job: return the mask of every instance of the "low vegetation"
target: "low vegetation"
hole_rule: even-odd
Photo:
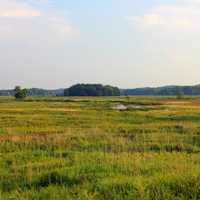
[[[73,200],[161,200],[196,200],[200,198],[200,98],[186,97],[179,99],[175,97],[39,97],[28,97],[22,101],[16,101],[11,97],[0,97],[0,199],[5,200],[11,199],[22,200]],[[121,110],[115,109],[117,105],[124,105],[127,109]]]

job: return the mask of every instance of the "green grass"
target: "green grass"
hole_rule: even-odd
[[[196,97],[188,97],[178,100],[172,97],[72,97],[68,98],[58,97],[40,97],[28,98],[24,101],[16,101],[12,98],[0,97],[0,200],[14,199],[19,200],[66,200],[70,199],[91,200],[164,200],[196,200],[200,198],[200,99]],[[123,112],[112,108],[119,103],[126,105],[128,109]]]

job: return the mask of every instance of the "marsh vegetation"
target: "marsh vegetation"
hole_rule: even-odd
[[[91,200],[122,200],[126,199],[151,200],[190,200],[200,199],[200,98],[186,97],[182,100],[171,97],[56,97],[30,97],[23,101],[15,101],[14,98],[0,97],[0,199],[41,200],[45,199],[54,200],[86,199]],[[124,105],[128,109],[112,109],[117,105]]]

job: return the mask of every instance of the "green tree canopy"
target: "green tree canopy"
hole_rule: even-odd
[[[14,94],[15,98],[21,100],[26,98],[27,94],[27,89],[21,89],[21,87],[20,86],[16,86],[14,90],[15,94],[15,96]]]
[[[108,86],[104,86],[100,84],[77,84],[65,90],[64,94],[66,95],[64,96],[119,96],[120,94],[120,90],[116,87]]]

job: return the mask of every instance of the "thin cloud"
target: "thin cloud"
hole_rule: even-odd
[[[127,17],[128,20],[141,27],[147,28],[158,27],[156,28],[173,29],[182,30],[193,31],[197,30],[200,31],[200,26],[199,22],[200,18],[200,8],[195,6],[192,4],[188,5],[171,4],[169,5],[163,5],[154,7],[144,14],[140,16],[137,16]]]
[[[52,11],[43,11],[36,7],[32,6],[32,4],[25,3],[22,1],[10,0],[9,2],[6,0],[0,0],[0,32],[1,40],[4,40],[13,38],[16,40],[17,38],[21,39],[26,38],[33,38],[37,37],[42,38],[46,40],[48,38],[53,41],[57,40],[61,40],[73,37],[78,37],[79,33],[78,29],[74,26],[63,16],[56,13]]]
[[[16,17],[37,17],[41,16],[41,12],[40,12],[36,10],[30,9],[20,8],[16,8],[16,9],[0,10],[0,17],[13,17],[11,18]]]
[[[4,0],[0,0],[0,17],[13,17],[11,18],[20,17],[36,17],[41,16],[41,12],[38,10],[32,7],[27,4],[18,2],[19,1],[13,0],[8,1]]]

